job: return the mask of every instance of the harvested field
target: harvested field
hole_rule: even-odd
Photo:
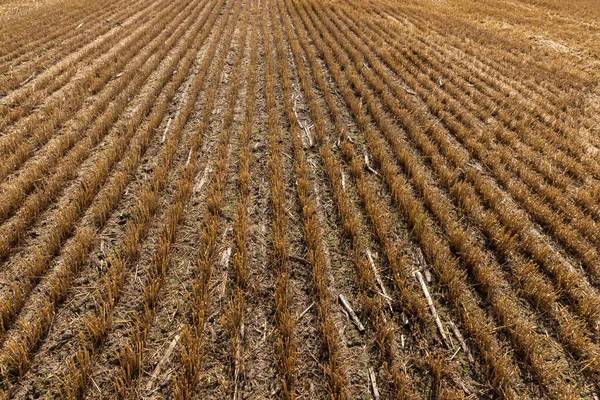
[[[599,399],[600,391],[600,6],[595,0],[404,0],[132,0],[0,0],[0,398],[40,399]]]

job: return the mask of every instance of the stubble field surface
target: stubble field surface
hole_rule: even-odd
[[[600,383],[600,7],[595,0],[407,0],[107,0],[0,0],[0,398],[41,399],[598,399]]]

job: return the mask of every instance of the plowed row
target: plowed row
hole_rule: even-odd
[[[569,6],[557,0],[480,1],[300,0],[150,0],[123,1],[49,0],[27,6],[8,0],[0,6],[0,190],[0,394],[2,398],[174,399],[451,399],[500,398],[597,399],[600,389],[600,110],[597,6],[591,1]]]

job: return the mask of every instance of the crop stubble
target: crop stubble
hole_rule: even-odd
[[[66,0],[41,2],[18,13],[19,1],[3,1],[0,32],[0,356],[1,394],[7,398],[376,398],[598,398],[600,373],[600,207],[598,60],[598,6],[589,1],[570,7],[556,0],[518,0],[511,6],[489,0],[424,1],[204,0],[105,2]]]

